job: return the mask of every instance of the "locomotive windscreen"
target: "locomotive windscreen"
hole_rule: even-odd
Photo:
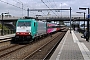
[[[31,26],[31,21],[19,21],[17,25],[18,26]]]

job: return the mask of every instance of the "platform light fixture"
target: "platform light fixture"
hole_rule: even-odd
[[[87,29],[88,35],[87,33],[88,38],[87,36],[86,41],[90,42],[89,41],[89,18],[88,16],[87,25]],[[78,9],[84,10],[88,9],[88,14],[89,16],[89,11],[90,9],[88,8],[80,8]]]
[[[81,13],[79,14],[83,13],[84,15],[84,32],[85,30],[85,14],[87,13],[83,12],[75,12],[77,13]]]

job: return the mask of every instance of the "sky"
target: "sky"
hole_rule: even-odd
[[[71,6],[72,10],[72,15],[79,16],[83,16],[83,14],[79,14],[75,12],[79,11],[82,12],[86,12],[87,15],[87,10],[79,10],[79,7],[84,7],[89,8],[90,6],[90,0],[0,0],[0,15],[2,13],[9,12],[10,15],[15,16],[21,16],[19,17],[23,16],[27,16],[27,8],[32,9],[39,9],[48,8],[49,6],[50,10],[52,8],[62,9],[63,8],[68,8],[68,10]],[[69,16],[69,11],[64,11],[66,10],[58,12],[54,11],[53,12],[51,11],[44,11],[40,12],[36,11],[30,11],[30,16],[41,15],[47,15],[49,13],[51,15],[65,16],[65,15]],[[23,5],[23,9],[26,9],[24,10],[22,10],[22,7]]]

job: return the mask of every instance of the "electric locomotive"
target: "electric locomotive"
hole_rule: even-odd
[[[46,34],[46,22],[38,21],[37,21],[34,19],[18,19],[16,25],[16,32],[15,37],[12,38],[12,42],[20,42],[18,43],[23,42],[28,42],[32,41],[35,37],[45,34]]]

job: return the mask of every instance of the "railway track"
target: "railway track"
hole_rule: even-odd
[[[7,55],[12,53],[13,52],[14,52],[26,46],[24,45],[12,45],[6,48],[1,49],[0,52],[0,58],[2,58]]]
[[[48,48],[49,44],[51,44],[51,46],[56,44],[55,43],[57,43],[58,40],[55,39],[56,37],[58,39],[60,38],[59,35],[61,36],[61,35],[63,35],[64,32],[63,33],[60,32],[52,35],[52,36],[49,36],[49,37],[40,40],[42,40],[32,43],[26,45],[14,45],[10,47],[10,46],[8,48],[2,49],[0,50],[0,59],[2,59],[2,60],[27,60],[28,59],[30,60],[30,59],[34,59],[35,58],[35,59],[46,59],[50,52],[49,51],[52,49],[53,50],[51,47],[50,48]],[[42,51],[46,51],[47,53],[44,53]],[[39,57],[35,58],[36,56],[39,56]],[[40,57],[41,56],[43,55],[43,57]],[[50,42],[53,41],[53,43]],[[49,50],[46,50],[46,49],[49,49]],[[45,46],[46,48],[44,48]],[[46,58],[45,58],[46,55]],[[39,52],[39,53],[38,52]],[[44,55],[43,55],[44,54]],[[35,57],[34,57],[35,56]]]
[[[11,45],[10,42],[11,41],[6,41],[4,42],[0,42],[0,50],[1,48],[2,47],[3,47]]]
[[[7,59],[4,57],[6,57],[11,54],[13,54],[13,52],[14,52],[21,49],[30,45],[32,44],[28,44],[26,45],[14,45],[8,46],[5,48],[0,49],[0,59]],[[32,45],[34,44],[33,42]]]
[[[47,43],[40,47],[40,48],[39,48],[33,52],[30,55],[27,56],[23,60],[30,60],[31,59],[31,60],[44,60],[51,56],[50,55],[52,51],[56,47],[56,45],[58,45],[58,43],[60,42],[60,37],[62,37],[65,33],[59,33],[59,34],[57,34],[57,36],[54,37],[53,39],[50,40],[49,42],[46,43]],[[54,45],[54,46],[53,46]],[[53,48],[52,48],[53,47]]]

